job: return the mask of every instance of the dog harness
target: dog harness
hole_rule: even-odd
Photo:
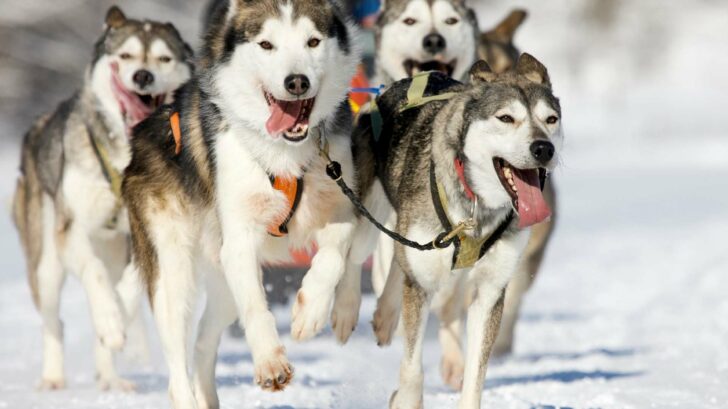
[[[123,206],[122,191],[121,192],[122,180],[121,173],[113,166],[106,144],[100,140],[100,139],[90,126],[86,124],[86,130],[89,137],[90,144],[94,152],[101,167],[102,173],[109,184],[115,197],[115,202],[112,214],[105,224],[106,228],[113,230],[118,226],[118,217]]]
[[[282,237],[288,234],[288,224],[292,218],[300,202],[304,188],[303,177],[295,178],[278,176],[269,174],[269,179],[272,187],[284,195],[288,204],[288,211],[275,220],[266,227],[269,234],[275,237]],[[179,112],[173,112],[169,118],[171,131],[175,144],[175,156],[179,155],[182,150],[182,137]]]

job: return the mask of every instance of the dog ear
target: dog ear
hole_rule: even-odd
[[[527,53],[523,53],[518,60],[516,64],[516,71],[518,74],[523,76],[530,81],[534,83],[544,85],[550,88],[551,84],[549,76],[546,67],[533,56]]]
[[[494,73],[488,63],[484,60],[479,60],[472,66],[469,72],[471,83],[482,82],[493,82],[497,78],[497,74]]]
[[[115,5],[110,7],[106,14],[105,23],[106,27],[111,28],[119,28],[125,23],[127,19],[125,15],[118,6]]]
[[[519,28],[526,18],[528,14],[526,10],[520,9],[514,10],[502,21],[493,29],[488,33],[499,40],[506,43],[511,43],[513,39],[515,32]]]

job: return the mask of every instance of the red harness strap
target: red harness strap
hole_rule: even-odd
[[[285,236],[288,232],[287,225],[291,219],[300,201],[303,190],[303,178],[288,178],[271,176],[270,181],[273,188],[283,193],[287,200],[289,208],[289,211],[285,213],[271,223],[267,228],[268,233],[276,237],[280,237]],[[182,138],[179,112],[173,112],[169,118],[170,126],[175,144],[175,156],[180,154],[182,149]]]
[[[454,160],[454,166],[456,170],[458,176],[464,189],[466,194],[470,200],[475,200],[475,195],[474,193],[468,184],[465,177],[465,173],[464,164],[462,160],[457,156]]]

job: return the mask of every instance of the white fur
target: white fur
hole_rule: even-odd
[[[453,60],[458,59],[452,76],[457,79],[463,78],[475,60],[475,45],[474,28],[465,20],[465,16],[460,16],[455,10],[450,1],[442,0],[437,0],[430,6],[427,0],[411,0],[398,20],[383,27],[378,53],[378,64],[390,78],[399,79],[408,77],[402,63],[409,58],[421,62],[437,59],[448,64]],[[432,32],[437,32],[445,38],[446,48],[442,53],[434,58],[423,49],[423,39]],[[449,25],[444,22],[451,17],[460,20],[455,24]],[[416,20],[416,24],[408,25],[403,22],[409,18]]]

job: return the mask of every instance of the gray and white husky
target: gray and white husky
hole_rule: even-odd
[[[467,7],[465,0],[385,0],[375,27],[377,81],[386,85],[400,79],[406,78],[423,71],[439,71],[457,79],[466,79],[467,71],[476,60],[479,32],[474,11]]]
[[[389,278],[399,280],[403,292],[402,311],[405,351],[400,370],[400,388],[391,396],[390,409],[421,408],[423,390],[422,345],[430,304],[438,293],[464,277],[465,286],[475,288],[474,297],[467,310],[467,346],[460,408],[479,408],[488,358],[499,328],[505,289],[527,244],[528,227],[549,218],[550,210],[541,193],[542,177],[555,166],[563,139],[558,98],[553,95],[546,68],[529,54],[523,54],[513,70],[502,74],[495,74],[483,60],[470,69],[470,85],[463,85],[439,73],[429,73],[425,96],[452,93],[449,99],[433,101],[408,109],[410,79],[397,82],[377,99],[379,121],[372,121],[372,114],[361,115],[354,132],[355,158],[363,200],[369,204],[385,201],[392,204],[397,214],[396,231],[411,240],[427,243],[460,221],[474,220],[473,225],[458,237],[458,244],[443,249],[420,252],[396,242]],[[477,260],[471,269],[457,269],[459,258],[472,253],[464,243],[481,242],[499,230],[503,235],[491,246],[476,247]],[[394,327],[381,322],[382,316],[375,314],[374,327],[379,341],[390,337]],[[376,122],[381,124],[380,132],[374,131]]]
[[[56,389],[64,387],[62,324],[59,317],[59,299],[66,272],[71,271],[79,277],[87,293],[96,334],[96,365],[100,387],[128,389],[133,385],[118,377],[114,368],[111,349],[121,349],[125,341],[124,309],[119,303],[114,286],[128,260],[128,226],[120,195],[120,174],[130,159],[129,130],[161,103],[171,101],[173,91],[189,78],[192,70],[190,49],[171,24],[127,19],[119,8],[113,6],[107,13],[104,32],[96,44],[92,62],[86,72],[82,89],[51,113],[40,118],[26,135],[22,145],[20,175],[15,192],[13,214],[25,254],[33,300],[43,320],[43,367],[41,389]],[[134,308],[135,283],[123,281],[117,285],[125,307]]]
[[[221,333],[238,318],[245,331],[255,367],[254,381],[265,391],[283,390],[294,376],[267,304],[260,264],[286,258],[290,247],[305,247],[315,240],[319,248],[294,302],[291,332],[294,340],[308,339],[324,328],[330,313],[336,285],[342,276],[356,220],[353,206],[325,172],[326,161],[319,155],[320,141],[324,136],[331,156],[342,162],[348,183],[355,183],[350,138],[351,119],[347,99],[348,85],[359,61],[355,29],[333,0],[232,0],[212,5],[197,75],[180,91],[174,104],[157,112],[135,129],[131,164],[127,167],[122,191],[129,207],[134,258],[146,283],[170,373],[169,390],[174,408],[218,408],[219,404],[215,382],[215,364]],[[188,366],[187,337],[201,264],[207,267],[207,304],[199,326],[193,364]]]

